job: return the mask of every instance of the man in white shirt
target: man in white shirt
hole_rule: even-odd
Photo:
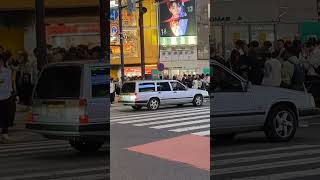
[[[5,61],[3,57],[0,57],[0,128],[2,129],[0,142],[3,143],[8,142],[9,139],[8,134],[8,130],[10,119],[10,110],[11,110],[10,106],[11,104],[10,99],[12,91],[12,76],[11,71],[7,68],[5,66]]]
[[[280,87],[282,79],[281,76],[281,66],[282,66],[279,60],[271,57],[271,53],[267,52],[265,55],[266,60],[264,68],[264,75],[262,83],[262,85],[267,86]]]

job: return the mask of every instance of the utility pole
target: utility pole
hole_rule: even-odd
[[[139,3],[139,19],[140,35],[140,43],[141,59],[141,72],[142,78],[144,81],[146,77],[145,76],[145,58],[144,35],[144,21],[143,16],[146,11],[147,10],[143,7],[143,3],[142,0],[140,0]]]
[[[35,2],[35,6],[36,26],[36,49],[37,49],[36,53],[38,65],[39,68],[41,68],[48,63],[47,56],[46,38],[46,34],[45,29],[46,29],[45,24],[45,20],[44,22],[45,16],[45,7],[44,0],[36,0]]]
[[[105,61],[109,66],[110,62],[110,14],[110,5],[108,0],[99,0],[100,19],[100,42],[103,54],[103,57]]]
[[[122,0],[118,0],[118,5],[119,9],[118,7],[119,13],[119,30],[120,46],[120,52],[121,68],[121,82],[124,82],[125,78],[123,77],[125,77],[124,70],[124,57],[123,40],[123,30],[122,13]]]

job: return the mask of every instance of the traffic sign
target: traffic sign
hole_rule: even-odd
[[[163,70],[164,72],[164,64],[160,63],[157,65],[157,69],[162,72]]]
[[[113,26],[111,30],[111,32],[113,35],[117,34],[118,30],[116,26]]]
[[[119,14],[118,10],[116,9],[111,9],[110,12],[110,20],[114,21],[118,18]]]

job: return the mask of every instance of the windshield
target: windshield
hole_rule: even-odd
[[[44,69],[39,80],[35,89],[34,98],[43,99],[49,99],[72,98],[79,98],[80,96],[81,78],[81,67],[79,66],[54,66],[56,67],[51,67]]]
[[[135,85],[137,85],[133,82],[131,83],[124,83],[122,89],[122,93],[135,93]]]

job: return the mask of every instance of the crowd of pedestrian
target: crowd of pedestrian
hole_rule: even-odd
[[[218,61],[228,67],[242,77],[256,85],[270,86],[277,87],[288,88],[296,90],[305,90],[307,83],[310,92],[316,97],[320,97],[319,81],[320,83],[320,40],[315,38],[311,38],[303,43],[298,38],[291,41],[286,41],[279,39],[274,45],[268,41],[261,45],[257,41],[253,41],[248,44],[244,41],[240,40],[236,41],[235,47],[231,52],[230,58],[226,60],[222,58],[214,58]]]
[[[95,46],[97,47],[90,48],[86,45],[80,45],[72,47],[68,49],[60,47],[52,47],[51,45],[47,45],[48,61],[49,63],[60,62],[68,61],[81,60],[96,60],[102,58],[103,58],[103,52],[100,46]]]

